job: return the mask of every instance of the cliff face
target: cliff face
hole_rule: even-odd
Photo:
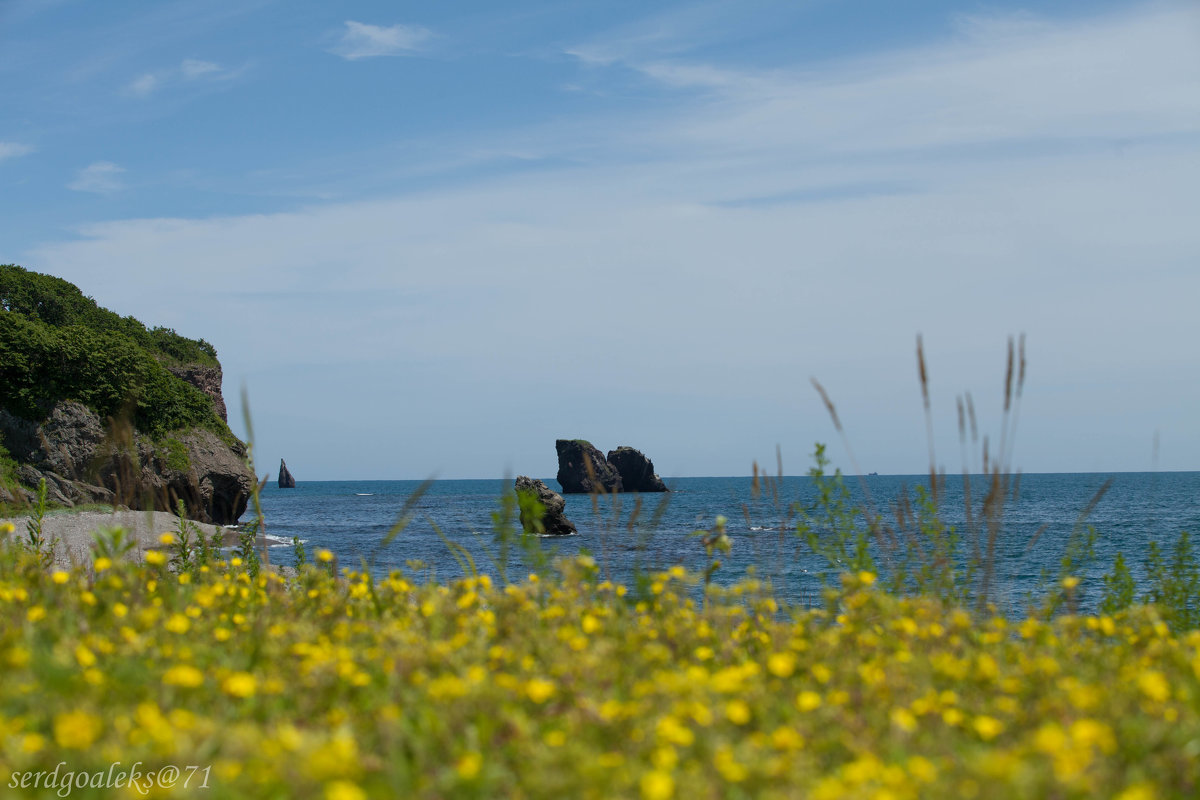
[[[168,371],[200,390],[213,401],[214,410],[222,421],[227,422],[227,411],[222,392],[222,370],[219,364],[215,366],[196,365],[172,366],[167,367]]]
[[[172,511],[181,500],[189,517],[222,524],[234,523],[244,510],[255,479],[245,464],[246,447],[229,431],[221,388],[222,375],[215,348],[203,339],[189,339],[166,327],[149,328],[132,317],[122,317],[98,305],[68,281],[0,263],[0,460],[4,475],[14,479],[0,487],[0,501],[20,504],[35,497],[35,488],[44,478],[50,501],[62,505],[95,502]]]
[[[17,476],[22,485],[10,488],[0,500],[32,502],[37,496],[32,487],[45,478],[50,502],[67,506],[96,502],[142,509],[175,511],[177,500],[183,500],[189,517],[205,522],[231,525],[244,513],[255,480],[244,461],[247,452],[240,442],[231,447],[210,431],[198,428],[156,441],[119,423],[104,425],[97,414],[74,400],[56,403],[48,418],[37,424],[0,410],[0,441],[18,463]]]

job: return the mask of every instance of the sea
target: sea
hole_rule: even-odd
[[[781,603],[819,604],[822,582],[839,571],[795,532],[803,513],[813,514],[818,491],[811,477],[785,477],[756,482],[746,476],[678,478],[667,482],[672,491],[664,494],[566,495],[566,515],[578,528],[578,535],[538,538],[544,557],[592,555],[605,578],[630,584],[639,571],[666,569],[675,565],[702,572],[711,562],[703,540],[723,516],[731,549],[713,556],[721,562],[712,579],[726,585],[751,575],[768,580]],[[341,568],[368,569],[379,577],[398,569],[415,580],[450,580],[470,570],[515,579],[538,567],[539,556],[512,546],[503,565],[495,520],[512,480],[435,480],[414,500],[422,481],[299,481],[293,490],[269,484],[259,496],[266,533],[275,544],[268,552],[272,564],[295,565],[294,539],[301,542],[310,560],[319,548],[333,551]],[[1013,476],[995,544],[994,596],[1002,612],[1019,616],[1061,577],[1063,556],[1093,535],[1090,560],[1077,560],[1069,571],[1081,579],[1076,598],[1082,611],[1095,610],[1116,554],[1121,553],[1140,587],[1144,582],[1146,557],[1152,541],[1168,551],[1182,533],[1200,534],[1200,472],[1140,472],[1132,473],[1028,474]],[[871,475],[844,479],[852,503],[893,521],[895,504],[914,497],[918,486],[929,487],[928,475]],[[974,517],[987,487],[984,477],[946,476],[939,498],[939,517],[960,535],[962,554],[970,553],[971,531],[964,502],[964,487],[971,487]],[[388,540],[389,534],[406,515],[408,521]],[[543,479],[558,492],[555,479]]]

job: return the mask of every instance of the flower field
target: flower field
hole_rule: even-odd
[[[138,764],[148,778],[118,788],[72,785],[70,796],[306,798],[420,797],[643,798],[1194,797],[1200,787],[1200,631],[1176,635],[1148,607],[1096,618],[1063,616],[1052,621],[981,618],[933,599],[899,599],[878,590],[873,574],[846,575],[825,609],[785,611],[753,580],[700,597],[699,578],[679,568],[655,575],[641,596],[603,580],[587,556],[505,587],[481,577],[421,586],[397,572],[385,579],[309,565],[290,582],[267,571],[255,577],[235,558],[175,574],[165,554],[150,550],[144,563],[101,557],[87,570],[55,571],[15,544],[0,549],[0,783],[11,788],[38,771],[93,775]],[[26,786],[2,791],[32,796],[66,796],[61,789]]]

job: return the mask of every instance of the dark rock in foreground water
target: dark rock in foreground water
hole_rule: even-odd
[[[541,521],[542,531],[535,530],[534,522],[523,510],[520,517],[523,529],[526,533],[544,533],[552,535],[566,535],[576,533],[576,526],[565,517],[565,501],[562,496],[550,489],[544,482],[524,476],[517,476],[514,487],[519,494],[533,494],[541,502],[546,511]]]
[[[668,488],[654,471],[653,463],[642,452],[631,447],[620,446],[607,454],[607,461],[620,475],[623,492],[667,492]]]
[[[287,468],[285,461],[282,458],[278,478],[278,488],[295,488],[296,484],[295,479]]]
[[[621,475],[607,462],[602,452],[585,440],[578,439],[570,440],[558,439],[556,444],[559,466],[557,479],[564,493],[590,493],[594,491],[613,492],[622,492]]]

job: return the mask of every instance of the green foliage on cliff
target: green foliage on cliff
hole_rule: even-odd
[[[0,265],[0,309],[11,311],[56,328],[79,326],[98,333],[111,333],[129,339],[167,365],[190,364],[217,365],[216,351],[209,342],[185,338],[169,328],[157,327],[150,329],[133,317],[124,317],[98,306],[92,298],[86,296],[73,284],[57,277],[28,271],[16,265]]]
[[[8,265],[0,265],[0,404],[12,414],[40,421],[58,400],[77,400],[104,417],[128,416],[136,429],[157,437],[174,430],[199,426],[221,433],[228,432],[207,395],[171,373],[165,367],[188,363],[217,366],[215,349],[206,342],[187,339],[166,328],[148,329],[133,317],[123,317],[102,308],[67,281]]]

